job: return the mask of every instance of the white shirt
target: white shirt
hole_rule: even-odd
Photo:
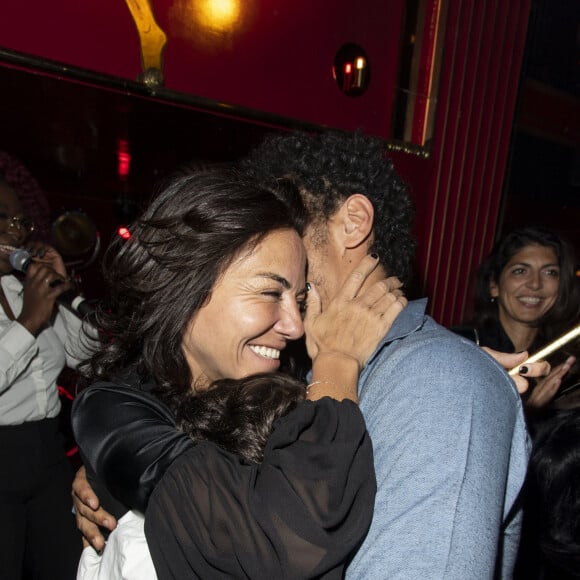
[[[104,550],[100,556],[91,546],[85,548],[82,553],[77,574],[77,580],[156,580],[157,576],[149,551],[144,531],[144,517],[137,512],[129,511],[118,521],[117,526],[111,533]]]
[[[89,339],[83,338],[81,319],[59,306],[59,310],[52,325],[47,327],[35,337],[19,323],[9,319],[4,310],[0,307],[0,425],[16,425],[24,422],[56,417],[61,409],[56,380],[65,365],[74,369],[81,360],[89,355]],[[23,302],[22,298],[23,288],[21,282],[11,275],[2,275],[0,279],[0,283],[15,317],[21,313]]]

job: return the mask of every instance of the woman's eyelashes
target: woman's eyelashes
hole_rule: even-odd
[[[294,299],[297,305],[299,312],[303,315],[305,314],[307,307],[307,294],[305,290],[302,291],[297,295],[293,298],[290,297],[290,292],[285,289],[273,289],[269,290],[262,290],[260,294],[267,297],[279,302],[284,300],[287,294],[290,299]]]
[[[282,291],[278,290],[270,290],[266,291],[262,291],[261,294],[265,296],[271,297],[276,299],[279,300],[282,298]]]
[[[548,268],[541,271],[542,275],[549,277],[559,277],[560,273],[559,269],[555,268]],[[529,269],[524,267],[519,266],[512,269],[510,274],[517,276],[527,275],[529,273]]]

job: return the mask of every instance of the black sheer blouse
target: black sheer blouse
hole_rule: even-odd
[[[159,579],[266,578],[342,578],[347,563],[364,538],[371,521],[376,487],[370,442],[359,407],[348,400],[340,403],[328,398],[315,402],[304,402],[286,416],[276,421],[261,464],[250,463],[208,441],[195,445],[176,429],[170,411],[153,396],[133,389],[100,383],[82,393],[75,402],[73,425],[77,441],[89,465],[109,488],[128,508],[145,509],[145,529],[147,540]]]

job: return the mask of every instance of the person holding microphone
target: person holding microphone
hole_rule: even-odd
[[[0,175],[0,462],[2,469],[0,480],[0,567],[4,580],[20,580],[24,577],[36,580],[74,579],[81,549],[80,537],[75,526],[70,493],[73,471],[66,457],[59,430],[60,403],[56,379],[65,365],[73,368],[89,354],[89,339],[84,339],[83,324],[80,318],[57,304],[57,298],[71,287],[64,263],[57,251],[41,242],[26,243],[35,225],[24,217],[19,196]],[[25,248],[32,256],[24,274],[16,276],[9,255],[19,248]]]

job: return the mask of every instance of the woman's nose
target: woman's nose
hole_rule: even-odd
[[[281,309],[280,316],[274,328],[278,332],[289,339],[295,340],[303,336],[304,332],[304,328],[302,316],[299,306],[296,304],[286,306]]]
[[[532,272],[528,278],[527,283],[528,287],[532,288],[533,289],[537,289],[541,287],[542,285],[542,280],[540,272]]]

